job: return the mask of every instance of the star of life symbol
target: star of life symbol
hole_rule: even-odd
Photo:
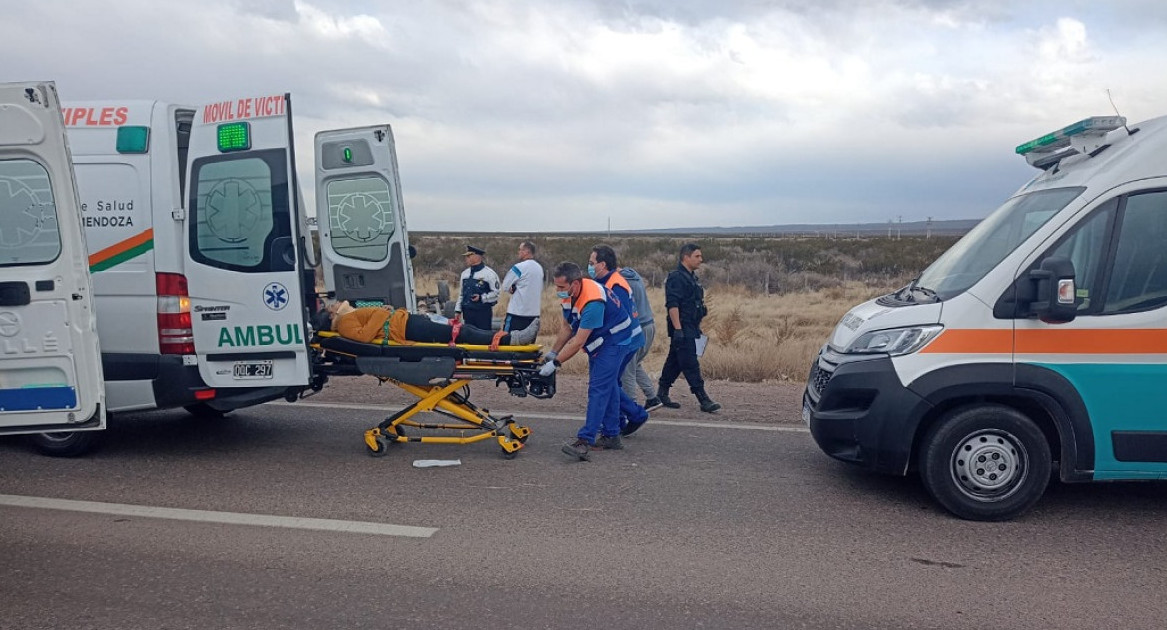
[[[34,190],[19,179],[4,177],[0,179],[0,208],[6,216],[3,226],[0,226],[0,245],[7,247],[17,247],[25,245],[33,241],[45,226],[49,217],[47,204],[42,202]]]
[[[250,237],[260,221],[262,205],[259,195],[251,185],[240,179],[227,179],[216,185],[207,196],[205,204],[207,209],[207,225],[214,236],[228,243],[242,243]]]
[[[21,320],[18,314],[10,311],[0,312],[0,336],[7,337],[12,337],[21,331]]]
[[[345,196],[333,209],[335,225],[346,237],[359,242],[367,242],[372,241],[392,227],[392,211],[388,204],[383,204],[373,196],[365,193],[353,193]]]
[[[267,285],[263,291],[263,299],[266,306],[273,311],[278,311],[283,309],[289,302],[289,293],[285,286],[278,282],[274,282]]]

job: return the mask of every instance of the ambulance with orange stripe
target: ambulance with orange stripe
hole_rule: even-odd
[[[94,291],[107,397],[111,412],[182,407],[197,415],[214,415],[279,398],[293,400],[309,389],[320,389],[324,380],[313,372],[309,325],[316,308],[315,255],[302,206],[297,172],[289,94],[251,96],[192,107],[147,100],[66,103],[61,111],[71,147]],[[378,297],[413,309],[413,286],[392,135],[387,125],[321,132],[316,137],[318,201],[329,225],[322,230],[334,287],[339,281],[348,299]],[[58,441],[57,454],[75,454],[87,449],[91,434],[79,433]]]
[[[1016,152],[1042,171],[905,287],[854,308],[843,317],[813,363],[803,401],[803,415],[817,444],[830,456],[874,470],[902,475],[917,471],[932,496],[949,511],[968,520],[1006,520],[1022,513],[1038,502],[1054,471],[1064,482],[1167,479],[1167,116],[1130,126],[1124,117],[1091,117],[1016,147]]]

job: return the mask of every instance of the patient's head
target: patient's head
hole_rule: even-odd
[[[356,310],[348,301],[336,301],[329,303],[325,310],[329,313],[331,320],[331,329],[335,330],[339,319],[341,316]]]

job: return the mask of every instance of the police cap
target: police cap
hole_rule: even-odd
[[[486,251],[485,250],[471,245],[467,245],[466,250],[463,254],[465,256],[473,254],[481,255],[485,255]]]

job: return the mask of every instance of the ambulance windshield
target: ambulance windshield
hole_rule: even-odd
[[[932,291],[939,300],[949,299],[962,293],[982,278],[1030,236],[1082,192],[1082,187],[1044,190],[1014,197],[991,214],[931,264],[914,284],[918,288]]]

